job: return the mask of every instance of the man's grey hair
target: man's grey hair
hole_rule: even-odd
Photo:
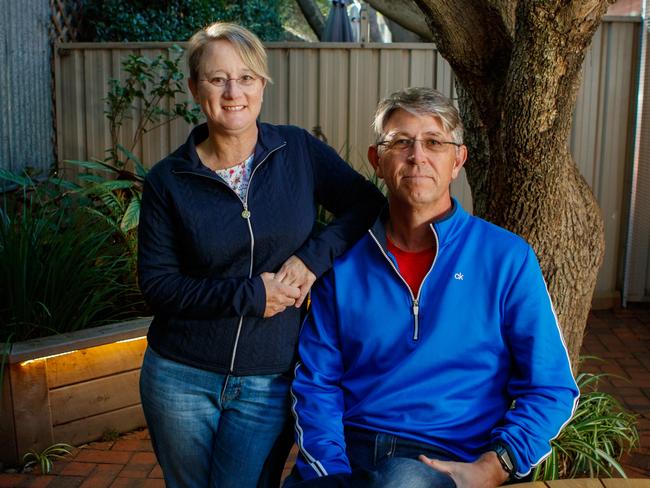
[[[413,87],[393,93],[379,103],[373,119],[373,127],[376,139],[376,143],[381,142],[384,136],[384,126],[396,109],[401,109],[416,115],[429,115],[438,118],[444,130],[451,133],[452,141],[462,145],[464,128],[458,111],[450,99],[432,88],[420,87]]]

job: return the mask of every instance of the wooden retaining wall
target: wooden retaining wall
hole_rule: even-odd
[[[0,407],[0,462],[17,464],[24,453],[31,449],[41,450],[54,443],[61,442],[76,445],[99,439],[107,432],[125,432],[146,426],[141,406],[138,385],[141,365],[147,342],[145,336],[151,321],[147,318],[15,344],[4,369]]]

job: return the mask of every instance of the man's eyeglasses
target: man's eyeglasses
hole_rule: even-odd
[[[228,78],[217,76],[201,80],[209,83],[213,86],[219,88],[224,88],[231,81],[237,83],[240,87],[245,88],[251,87],[260,78],[250,75],[244,75],[238,78]]]
[[[428,153],[437,154],[444,152],[446,145],[453,145],[460,148],[463,144],[450,141],[442,141],[432,138],[421,139],[411,138],[397,138],[390,140],[385,140],[377,143],[377,146],[383,146],[390,150],[406,154],[410,153],[412,150],[416,141],[420,142],[423,150]]]

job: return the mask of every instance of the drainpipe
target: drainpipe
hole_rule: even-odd
[[[644,98],[645,86],[650,80],[646,80],[648,39],[650,24],[648,17],[648,0],[642,0],[641,11],[641,17],[642,25],[640,31],[640,43],[639,66],[637,81],[637,98],[635,118],[634,151],[632,164],[631,187],[626,237],[625,256],[623,273],[622,306],[626,308],[630,287],[632,264],[632,246],[634,235],[634,219],[637,210],[638,196],[638,177],[640,157],[644,106]],[[650,123],[650,120],[645,122]]]

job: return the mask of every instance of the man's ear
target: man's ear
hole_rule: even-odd
[[[455,155],[454,165],[452,171],[452,179],[456,179],[467,158],[467,147],[464,145],[456,148]]]
[[[380,178],[384,178],[379,164],[379,160],[378,147],[375,145],[370,145],[368,149],[367,157],[368,155],[368,160],[372,166],[375,171],[375,174]]]

